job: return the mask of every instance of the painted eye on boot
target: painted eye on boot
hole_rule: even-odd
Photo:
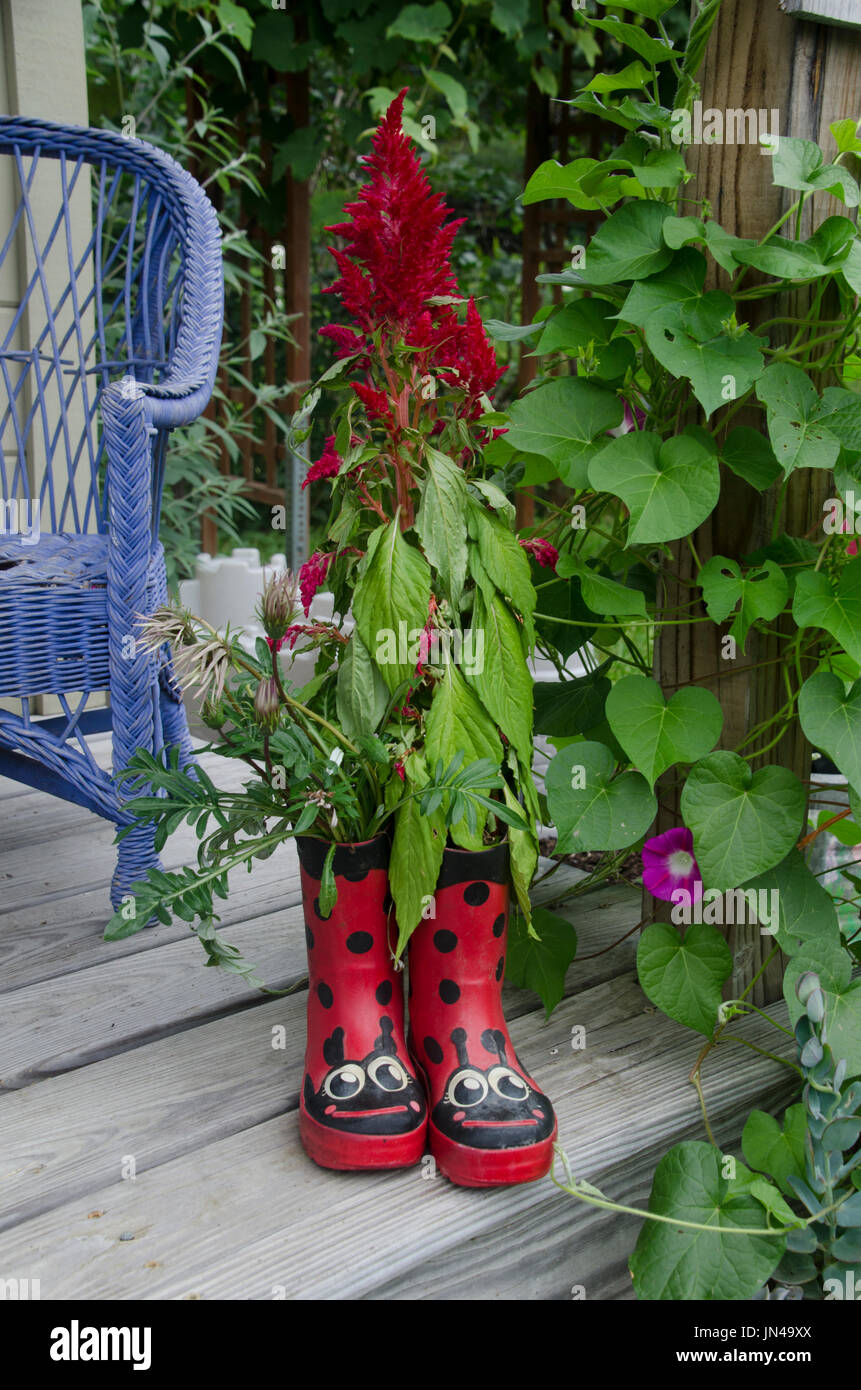
[[[457,1072],[451,1079],[447,1089],[445,1098],[448,1103],[460,1107],[469,1107],[478,1104],[485,1099],[488,1093],[488,1087],[487,1082],[482,1074],[472,1069],[467,1068]]]
[[[499,1066],[491,1069],[488,1077],[491,1088],[502,1097],[513,1100],[525,1100],[529,1094],[529,1088],[523,1079],[509,1068],[504,1066]]]
[[[409,1079],[404,1069],[396,1059],[385,1057],[381,1057],[371,1062],[368,1067],[368,1078],[384,1091],[393,1092],[403,1090],[408,1084]]]
[[[365,1073],[360,1065],[351,1063],[338,1068],[329,1075],[324,1083],[323,1090],[331,1098],[335,1100],[351,1099],[362,1090],[365,1080]]]

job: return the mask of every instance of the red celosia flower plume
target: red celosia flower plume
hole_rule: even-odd
[[[341,274],[327,292],[338,294],[357,326],[367,335],[382,326],[406,342],[428,306],[427,301],[436,296],[457,295],[458,289],[449,261],[453,237],[464,219],[445,222],[448,210],[441,194],[433,194],[417,152],[401,127],[405,88],[390,106],[374,135],[372,153],[363,160],[370,179],[359,192],[357,201],[344,208],[353,220],[326,229],[346,239],[345,250],[331,249]]]
[[[323,454],[311,465],[302,484],[303,489],[312,482],[324,478],[337,476],[342,463],[342,461],[335,448],[335,435],[326,437]]]

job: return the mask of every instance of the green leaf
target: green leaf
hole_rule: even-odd
[[[759,491],[765,491],[781,476],[782,470],[766,437],[757,430],[749,427],[741,426],[729,430],[721,450],[721,459],[733,472]]]
[[[537,936],[528,932],[519,916],[512,917],[505,971],[505,980],[518,987],[533,990],[541,998],[548,1018],[563,997],[566,973],[577,952],[577,934],[572,923],[543,908],[534,908],[532,915],[533,926]]]
[[[611,284],[627,280],[640,280],[663,269],[673,259],[673,251],[663,242],[662,225],[670,210],[665,203],[653,201],[637,201],[626,204],[608,217],[588,245],[581,272],[582,280],[590,285]]]
[[[616,73],[597,73],[585,87],[585,91],[593,91],[601,93],[613,92],[619,90],[645,88],[651,79],[651,71],[638,60],[635,60]],[[675,0],[670,1],[675,4]]]
[[[697,251],[686,248],[674,254],[667,268],[633,285],[619,313],[619,318],[641,328],[645,327],[654,312],[672,305],[692,306],[701,299],[707,266],[705,258]],[[664,225],[677,220],[670,218],[664,221]]]
[[[836,584],[822,572],[802,571],[797,577],[793,608],[793,617],[800,628],[821,627],[831,634],[854,660],[861,663],[861,555],[846,565],[837,578]]]
[[[723,937],[716,927],[703,923],[690,926],[683,937],[676,927],[663,923],[648,925],[641,935],[637,953],[637,969],[641,987],[648,998],[670,1018],[710,1038],[713,1034],[722,1000],[722,987],[732,970],[732,956]]]
[[[539,610],[540,616],[536,617],[536,629],[542,639],[553,645],[565,659],[584,646],[594,634],[599,621],[584,603],[579,578],[574,577],[566,580],[557,578],[541,589]]]
[[[786,477],[796,468],[833,468],[841,449],[823,417],[829,413],[817,393],[807,374],[802,368],[790,363],[775,363],[765,369],[757,382],[756,393],[759,400],[766,405],[769,434],[775,455]]]
[[[536,681],[534,685],[535,733],[558,737],[574,737],[585,733],[603,720],[606,698],[612,686],[604,672],[611,662],[607,661],[596,671],[584,677],[559,681]]]
[[[824,671],[815,673],[806,680],[799,694],[798,711],[803,732],[813,746],[826,753],[856,790],[861,791],[861,681],[856,682],[847,695],[843,681],[833,674]]]
[[[586,15],[587,22],[593,27],[608,33],[620,43],[631,49],[652,66],[669,60],[673,54],[673,48],[671,44],[653,37],[644,29],[622,21],[613,15],[602,19],[596,19]]]
[[[237,41],[246,51],[250,50],[254,29],[254,19],[242,8],[231,0],[218,0],[216,13],[221,27],[232,29]]]
[[[858,206],[859,199],[858,185],[846,169],[834,164],[826,164],[821,150],[814,142],[802,139],[781,136],[773,154],[773,182],[778,186],[807,192],[826,191],[840,198],[850,207]]]
[[[394,831],[389,869],[389,882],[397,914],[399,933],[397,951],[400,955],[436,888],[446,842],[445,816],[440,808],[430,814],[422,813],[419,797],[405,797],[394,814]],[[405,761],[405,775],[408,788],[412,791],[426,785],[429,780],[423,755],[414,751]]]
[[[746,891],[777,895],[778,912],[776,942],[786,954],[793,955],[802,950],[808,941],[818,941],[839,948],[841,938],[834,900],[808,867],[801,852],[793,848],[784,860],[765,873],[751,880]],[[776,901],[770,897],[764,901]]]
[[[700,760],[692,769],[682,790],[681,809],[685,825],[694,833],[694,853],[706,887],[726,891],[771,868],[784,859],[800,835],[806,806],[806,790],[791,771],[779,766],[767,766],[753,773],[748,763],[734,752],[715,752]]]
[[[489,599],[480,586],[476,591],[472,627],[484,633],[484,661],[481,670],[469,668],[464,674],[485,708],[528,766],[532,759],[532,680],[526,661],[520,628],[502,597],[496,592]]]
[[[739,398],[750,388],[762,371],[764,360],[756,338],[746,330],[735,335],[721,330],[717,314],[709,313],[706,326],[696,318],[702,307],[696,304],[689,308],[681,305],[670,305],[656,311],[646,322],[645,334],[648,347],[660,363],[675,376],[689,379],[694,393],[708,416],[728,402]],[[710,307],[717,302],[704,295],[703,300]],[[729,298],[715,291],[722,301]]]
[[[345,734],[351,739],[359,734],[371,732],[377,728],[387,709],[388,695],[386,685],[358,633],[354,631],[339,663],[336,690],[336,707],[339,722]]]
[[[720,478],[715,446],[707,447],[701,435],[683,434],[663,441],[655,432],[633,431],[610,441],[593,459],[588,469],[590,483],[597,491],[608,492],[620,497],[630,512],[628,545],[676,539],[693,531],[714,509],[720,492]]]
[[[829,128],[836,141],[839,153],[853,152],[861,151],[861,141],[858,137],[858,124],[853,118],[845,118],[831,124]]]
[[[737,562],[722,556],[714,556],[700,570],[699,579],[708,615],[717,623],[722,623],[740,604],[729,633],[736,639],[744,653],[747,635],[752,624],[759,619],[772,620],[783,610],[789,595],[789,586],[785,574],[774,561],[766,560],[762,566],[743,574]]]
[[[545,321],[543,333],[535,350],[541,354],[561,349],[569,351],[583,350],[594,344],[607,345],[616,327],[615,318],[616,309],[611,301],[599,298],[585,298],[565,303]]]
[[[658,1215],[704,1225],[708,1230],[693,1230],[663,1222],[644,1221],[630,1265],[637,1297],[646,1300],[749,1300],[766,1281],[784,1253],[785,1238],[766,1235],[768,1216],[762,1205],[749,1191],[750,1173],[737,1162],[735,1179],[722,1176],[722,1155],[716,1147],[705,1142],[687,1141],[673,1147],[657,1165],[648,1209]],[[739,1235],[737,1229],[762,1228],[763,1235]]]
[[[427,43],[437,46],[443,42],[452,21],[451,13],[447,5],[440,0],[436,0],[430,4],[410,4],[404,7],[386,30],[386,39],[399,37],[417,43]]]
[[[426,81],[432,88],[438,91],[444,96],[456,122],[462,122],[467,115],[468,99],[466,90],[461,83],[452,76],[438,69],[430,69],[423,66],[422,71]]]
[[[625,772],[614,778],[614,758],[605,744],[586,741],[565,747],[550,761],[545,778],[548,808],[558,832],[557,853],[562,854],[582,849],[597,850],[616,850],[632,845],[646,833],[656,814],[657,802],[645,779],[636,772]]]
[[[468,499],[466,482],[462,470],[448,457],[427,444],[425,450],[427,470],[421,489],[421,501],[416,521],[416,528],[426,556],[439,573],[443,587],[453,609],[457,611],[465,583],[467,564],[467,541],[463,521]]]
[[[606,715],[613,733],[635,766],[652,786],[661,774],[676,763],[692,763],[710,751],[719,739],[723,723],[722,707],[712,693],[694,685],[677,691],[667,703],[657,681],[641,675],[631,675],[617,682],[606,700]]]
[[[582,178],[596,167],[598,161],[588,157],[580,157],[563,166],[553,159],[544,161],[530,177],[522,196],[524,206],[550,199],[564,198],[576,208],[593,211],[601,208],[601,201],[593,194],[586,194],[581,185]]]
[[[441,680],[436,686],[426,722],[425,743],[426,756],[433,767],[441,760],[447,768],[457,753],[463,752],[465,765],[487,757],[497,768],[502,762],[503,752],[501,743],[494,725],[456,666],[448,662]],[[478,850],[483,847],[482,835],[487,813],[479,812],[475,830],[471,832],[464,818],[450,829],[455,844],[465,849]]]
[[[431,577],[429,566],[423,556],[402,537],[397,518],[372,533],[353,598],[353,613],[362,640],[378,666],[390,691],[394,691],[414,673],[416,663],[400,650],[402,632],[410,641],[410,632],[418,633],[427,623]]]
[[[321,915],[328,916],[336,904],[337,898],[337,883],[334,875],[333,866],[334,856],[337,846],[333,841],[327,849],[322,872],[319,899]]]
[[[560,476],[571,488],[587,487],[587,464],[603,446],[606,431],[621,424],[624,413],[623,404],[614,392],[575,377],[567,376],[549,381],[513,403],[510,410],[510,424],[506,438],[509,443],[530,453],[542,455],[556,465]]]
[[[475,534],[481,563],[493,584],[514,606],[524,619],[526,635],[529,640],[533,638],[532,617],[536,604],[536,592],[533,586],[527,556],[505,519],[479,506],[472,505],[469,510],[469,525]],[[460,521],[462,531],[464,519],[462,515]]]
[[[772,1116],[760,1110],[753,1110],[745,1124],[742,1136],[742,1150],[747,1164],[752,1168],[770,1175],[787,1197],[793,1198],[795,1194],[786,1182],[790,1173],[803,1180],[806,1176],[805,1161],[806,1115],[803,1104],[789,1106],[783,1117],[783,1126]]]
[[[529,14],[529,0],[493,0],[491,15],[491,22],[495,28],[509,38],[515,37],[521,34],[528,20]]]
[[[604,575],[581,559],[579,555],[570,552],[560,557],[555,571],[562,579],[575,575],[579,577],[584,600],[591,612],[619,617],[626,616],[645,616],[645,596],[641,590],[630,588]]]

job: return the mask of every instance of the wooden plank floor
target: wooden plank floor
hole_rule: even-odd
[[[297,1109],[304,1043],[304,943],[297,863],[292,844],[238,880],[223,917],[230,935],[273,987],[297,990],[274,1000],[203,964],[203,953],[184,925],[152,929],[115,945],[101,941],[114,855],[111,826],[76,807],[9,782],[0,784],[0,1278],[39,1279],[42,1299],[567,1299],[581,1285],[588,1299],[631,1297],[626,1265],[639,1223],[589,1208],[559,1191],[551,1181],[492,1191],[461,1190],[423,1168],[365,1175],[328,1173],[308,1161],[298,1140]],[[556,1105],[561,1139],[574,1171],[627,1204],[644,1204],[656,1160],[674,1141],[704,1137],[696,1096],[686,1077],[698,1047],[692,1035],[654,1011],[640,992],[634,970],[635,936],[606,952],[639,918],[639,893],[624,884],[595,891],[567,909],[578,929],[581,958],[570,969],[564,1000],[548,1022],[535,996],[506,986],[506,1010],[517,1052]],[[704,1085],[717,1140],[736,1153],[741,1124],[753,1104],[776,1112],[791,1094],[784,1068],[749,1051],[740,1067],[737,1048],[718,1049],[709,1062]],[[175,836],[164,859],[174,865],[193,852],[192,836]],[[763,1043],[768,1026],[758,1019],[744,1025],[751,1041]],[[574,1025],[585,1027],[585,1049],[571,1049]],[[221,781],[239,770],[214,758]],[[536,897],[558,890],[564,869]],[[108,744],[97,740],[93,748],[104,761]]]

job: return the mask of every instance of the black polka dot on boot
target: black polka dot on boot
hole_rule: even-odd
[[[443,953],[451,952],[457,945],[457,937],[455,933],[446,929],[439,929],[434,936],[434,944],[437,950]]]
[[[378,1003],[382,1006],[388,1005],[391,1000],[393,991],[391,981],[383,980],[378,986],[375,992],[375,997]]]
[[[495,938],[500,938],[504,931],[506,920],[504,913],[500,913],[495,920],[492,927],[492,933]]]
[[[324,1008],[331,1008],[333,1003],[334,997],[331,988],[322,981],[317,986],[317,993],[319,1001]]]
[[[443,1060],[444,1055],[442,1048],[436,1039],[430,1036],[426,1036],[423,1041],[423,1045],[426,1055],[430,1061],[436,1064],[440,1064]]]
[[[370,933],[363,931],[357,931],[352,933],[347,937],[346,944],[349,951],[355,954],[365,954],[373,947],[373,938]]]
[[[500,981],[502,978],[504,970],[504,958],[500,957],[496,967],[495,976],[496,980]]]
[[[309,951],[313,950],[314,946],[314,938],[313,933],[308,925],[306,923],[305,930],[306,944]]]
[[[469,884],[465,889],[463,896],[467,905],[475,907],[481,906],[488,898],[490,894],[489,886],[483,882],[477,882]]]
[[[461,991],[456,983],[450,979],[444,979],[440,982],[439,989],[439,994],[442,1001],[448,1004],[454,1004],[459,1000]]]

